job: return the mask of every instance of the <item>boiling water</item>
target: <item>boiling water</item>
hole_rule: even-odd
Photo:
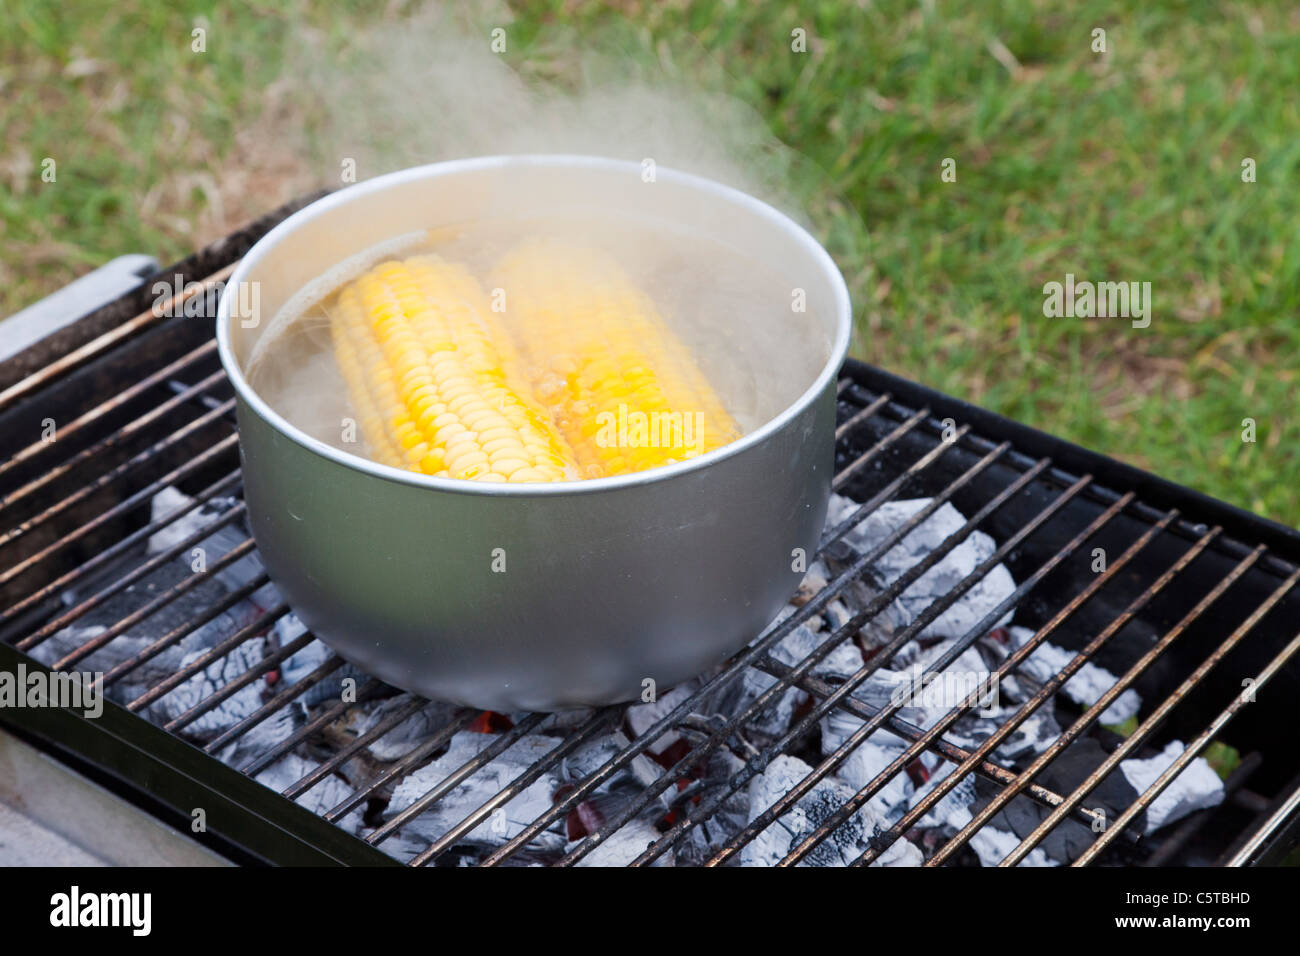
[[[658,224],[630,223],[625,219],[550,219],[477,222],[401,237],[347,260],[312,283],[286,304],[254,346],[246,371],[251,386],[287,421],[318,440],[354,454],[365,438],[344,425],[357,417],[333,356],[329,316],[339,288],[381,260],[431,252],[471,269],[488,295],[497,287],[496,263],[516,245],[529,238],[546,237],[593,247],[615,258],[631,279],[653,299],[663,321],[684,343],[743,432],[750,432],[783,411],[808,388],[830,356],[831,336],[824,319],[798,307],[797,289],[809,289],[814,277],[787,276],[714,240],[679,234]]]

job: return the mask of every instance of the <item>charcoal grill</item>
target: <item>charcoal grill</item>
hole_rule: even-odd
[[[837,750],[808,757],[814,770],[749,823],[716,844],[705,862],[723,865],[839,768],[861,741],[885,730],[908,744],[893,763],[794,839],[782,863],[802,862],[891,781],[928,752],[955,769],[892,826],[873,835],[854,864],[872,863],[963,780],[979,779],[985,801],[969,823],[927,852],[927,865],[970,864],[970,838],[1010,804],[1029,802],[1041,819],[1003,862],[1018,863],[1062,824],[1083,825],[1092,836],[1074,863],[1264,865],[1285,859],[1300,838],[1300,753],[1292,734],[1300,677],[1300,535],[1287,528],[852,360],[840,380],[835,489],[860,504],[850,519],[827,531],[823,551],[884,503],[904,497],[933,499],[876,548],[857,559],[638,734],[628,734],[598,767],[555,793],[549,806],[518,833],[471,858],[486,866],[535,861],[530,840],[561,828],[614,776],[639,768],[638,790],[543,862],[573,864],[590,855],[629,821],[652,813],[659,838],[632,862],[646,865],[669,853],[783,754],[804,754],[822,716],[843,711],[862,722]],[[115,622],[52,664],[66,670],[179,600],[193,602],[213,576],[256,550],[249,537],[202,569],[159,589],[142,586],[156,571],[220,527],[244,528],[232,393],[217,361],[213,330],[217,288],[239,257],[298,202],[164,271],[187,285],[155,310],[150,282],[0,364],[0,666],[42,669],[33,652],[52,635],[91,612],[112,608]],[[624,729],[620,706],[561,721],[549,716],[454,712],[415,749],[350,785],[350,796],[318,814],[294,801],[345,769],[362,749],[421,708],[413,699],[350,742],[327,733],[353,701],[313,699],[310,691],[346,666],[332,655],[291,685],[280,679],[282,664],[315,641],[310,632],[266,651],[236,677],[160,727],[142,714],[197,673],[261,636],[290,611],[281,604],[230,630],[210,649],[92,720],[69,708],[0,710],[3,725],[188,832],[193,807],[206,811],[204,842],[240,862],[394,864],[390,838],[527,735],[542,728],[559,743],[404,862],[419,865],[465,862],[464,837],[597,736]],[[945,667],[1010,610],[1035,637],[995,669],[1008,675],[1047,638],[1078,655],[1030,695],[1012,720],[975,747],[959,747],[944,735],[964,706],[925,730],[901,718],[899,706],[865,703],[854,691],[999,562],[1011,572],[1016,590],[934,664]],[[845,680],[829,681],[813,668],[976,529],[993,537],[998,549]],[[966,524],[793,665],[770,653],[780,640],[868,575],[873,562],[945,502],[969,517]],[[1224,801],[1144,837],[1140,817],[1170,780],[1213,742],[1232,746],[1243,758],[1226,782]],[[1122,678],[1096,705],[1063,714],[1060,736],[1043,752],[1012,764],[996,759],[998,744],[1032,713],[1063,706],[1056,691],[1085,664],[1096,662]],[[362,837],[337,825],[354,810],[373,814],[394,786],[445,751],[455,734],[473,727],[493,735],[489,744],[399,813],[378,816]],[[1103,820],[1090,796],[1122,759],[1150,755],[1175,737],[1188,745],[1173,766],[1115,818]],[[263,574],[230,593],[213,592],[192,616],[104,675],[110,689],[268,583]],[[699,703],[749,670],[769,674],[771,688],[734,716],[709,720],[696,712]],[[255,760],[229,767],[217,754],[288,708],[299,708],[294,731]],[[188,730],[205,714],[250,684],[261,688],[262,705],[214,737],[196,743]],[[793,686],[806,694],[787,729],[759,747],[748,740],[747,725]],[[154,555],[140,549],[147,538],[213,500],[226,502],[206,526]],[[294,783],[272,791],[253,777],[299,748],[311,748],[318,764]],[[1136,729],[1124,736],[1099,727],[1096,717],[1129,686],[1143,701]],[[1099,744],[1104,758],[1067,787],[1053,767],[1085,738]],[[737,758],[729,779],[707,791],[694,784],[700,763],[725,750]],[[151,515],[150,500],[170,486],[195,498],[171,514]],[[372,700],[393,690],[361,674],[355,700]],[[656,743],[672,732],[689,745],[661,751]],[[56,423],[55,442],[41,439],[47,420]]]

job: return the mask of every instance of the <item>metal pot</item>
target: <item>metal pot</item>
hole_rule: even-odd
[[[847,287],[828,254],[796,223],[754,197],[705,179],[661,168],[647,184],[642,164],[592,157],[547,155],[478,158],[436,164],[378,177],[330,195],[291,216],[255,245],[236,268],[221,298],[216,327],[221,359],[237,394],[244,490],[252,529],[267,569],[291,605],[321,640],[365,671],[393,685],[433,698],[494,710],[553,710],[631,700],[653,684],[660,692],[726,658],[756,636],[789,598],[803,576],[798,549],[811,561],[825,517],[833,463],[835,374],[847,351],[851,320]],[[627,476],[539,485],[498,485],[431,478],[363,460],[316,440],[288,423],[248,386],[243,369],[258,335],[297,292],[336,264],[395,236],[443,224],[583,208],[610,209],[720,239],[789,276],[826,332],[822,344],[790,341],[789,348],[819,348],[828,354],[820,372],[792,406],[742,439],[688,462]],[[240,309],[251,300],[259,305],[254,315]]]

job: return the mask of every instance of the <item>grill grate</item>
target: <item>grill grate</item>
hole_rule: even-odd
[[[1017,863],[1068,819],[1092,835],[1076,862],[1255,862],[1293,846],[1300,765],[1285,730],[1288,691],[1297,691],[1297,548],[1289,532],[853,363],[840,381],[835,489],[859,505],[820,541],[820,558],[884,504],[911,496],[930,500],[697,687],[616,751],[479,862],[492,865],[527,861],[530,841],[559,827],[616,775],[642,766],[665,733],[688,734],[690,750],[661,766],[581,840],[565,846],[558,863],[577,864],[630,822],[661,806],[660,837],[633,862],[651,864],[708,821],[782,755],[801,752],[826,716],[842,712],[861,724],[754,820],[711,847],[710,865],[725,864],[839,769],[861,743],[884,730],[906,743],[893,762],[794,841],[782,864],[804,860],[923,754],[935,754],[952,770],[852,862],[875,862],[970,775],[980,778],[988,800],[951,838],[932,848],[927,865],[970,862],[970,839],[1014,801],[1032,802],[1041,821],[1010,852],[1005,863]],[[315,815],[292,803],[336,776],[372,744],[422,710],[425,701],[408,700],[362,734],[324,749],[322,741],[350,707],[392,692],[377,680],[361,678],[354,701],[310,701],[312,690],[348,666],[332,653],[292,684],[277,679],[286,663],[315,643],[310,632],[266,650],[240,672],[153,728],[143,714],[209,668],[227,666],[291,612],[280,602],[226,628],[219,640],[170,669],[160,667],[197,628],[216,627],[269,583],[263,572],[228,593],[210,587],[217,575],[256,552],[244,528],[231,391],[217,363],[209,318],[229,264],[197,257],[209,274],[170,303],[175,319],[144,312],[56,356],[0,393],[0,434],[11,443],[0,478],[0,653],[8,670],[89,615],[113,620],[52,660],[53,670],[70,670],[174,606],[198,607],[108,669],[101,680],[110,693],[132,689],[95,729],[75,715],[15,711],[2,716],[21,731],[138,786],[143,772],[114,748],[143,753],[170,772],[159,799],[175,813],[215,801],[214,837],[258,860],[382,862],[393,837],[524,738],[541,730],[560,742],[409,860],[414,865],[457,862],[465,836],[593,741],[621,729],[624,706],[601,708],[568,723],[537,713],[506,722],[486,746],[409,805],[355,837],[334,826],[373,805],[485,716],[458,710],[416,746]],[[967,750],[944,735],[983,695],[979,689],[928,728],[903,720],[901,701],[877,706],[853,694],[1000,563],[1013,572],[1015,589],[927,666],[937,676],[1012,612],[1034,635],[993,669],[993,678],[1009,677],[1048,638],[1077,653],[978,745]],[[835,683],[813,669],[979,529],[998,547],[874,653],[856,674]],[[915,566],[884,587],[795,665],[772,655],[779,642],[869,576],[875,563],[947,503],[970,518]],[[1229,739],[1247,756],[1227,784],[1228,800],[1148,839],[1134,823],[1178,773],[1213,743]],[[1037,756],[1004,766],[996,750],[1026,719],[1059,705],[1056,692],[1086,664],[1101,661],[1120,679]],[[236,783],[217,757],[294,707],[302,722],[278,743],[235,766],[246,779],[302,748],[312,748],[319,762],[280,793]],[[1125,758],[1148,755],[1176,735],[1190,742],[1177,761],[1113,821],[1090,804],[1089,795]],[[198,571],[159,588],[152,578],[221,529],[238,530],[238,543]],[[704,718],[704,701],[749,671],[767,674],[771,686],[727,718]],[[192,745],[192,727],[250,685],[264,687],[262,704],[213,737]],[[794,686],[809,696],[786,730],[761,747],[750,743],[746,728]],[[1085,736],[1105,740],[1105,758],[1072,787],[1052,783],[1052,765]],[[1142,689],[1139,725],[1123,738],[1098,729],[1099,716],[1130,687]],[[742,756],[732,776],[706,791],[696,786],[694,768],[724,751]],[[162,550],[147,554],[143,542],[203,510],[203,523]],[[194,496],[165,514],[151,516],[150,501],[169,486]],[[60,422],[53,443],[40,438],[45,419]],[[185,303],[203,304],[202,317],[185,317]],[[231,242],[226,259],[247,246]]]

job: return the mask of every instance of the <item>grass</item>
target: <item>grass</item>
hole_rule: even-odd
[[[1300,291],[1300,10],[1274,3],[1174,2],[1153,5],[899,2],[813,3],[798,11],[776,1],[606,4],[518,3],[480,16],[509,27],[508,62],[527,77],[550,78],[581,50],[596,50],[691,87],[728,94],[754,107],[772,133],[800,155],[790,187],[849,278],[859,316],[858,354],[887,368],[1292,525],[1300,524],[1300,414],[1297,410]],[[405,7],[292,3],[48,4],[20,0],[0,10],[0,312],[12,312],[114,255],[136,250],[174,259],[300,191],[337,178],[337,162],[288,149],[274,134],[276,119],[306,108],[313,94],[288,65],[306,36],[332,49],[377,19],[404,17]],[[1082,279],[1151,282],[1152,326],[1136,330],[1124,319],[1045,318],[1042,286],[1069,273]],[[208,51],[197,57],[189,48],[195,22],[207,22]],[[41,183],[41,161],[56,159],[57,183]],[[808,53],[790,51],[795,28],[807,31]],[[1092,30],[1105,28],[1108,53],[1092,52]],[[941,162],[955,159],[957,182],[941,181]],[[1256,182],[1241,181],[1245,157],[1256,160]],[[1245,418],[1256,421],[1256,442],[1241,441]]]

